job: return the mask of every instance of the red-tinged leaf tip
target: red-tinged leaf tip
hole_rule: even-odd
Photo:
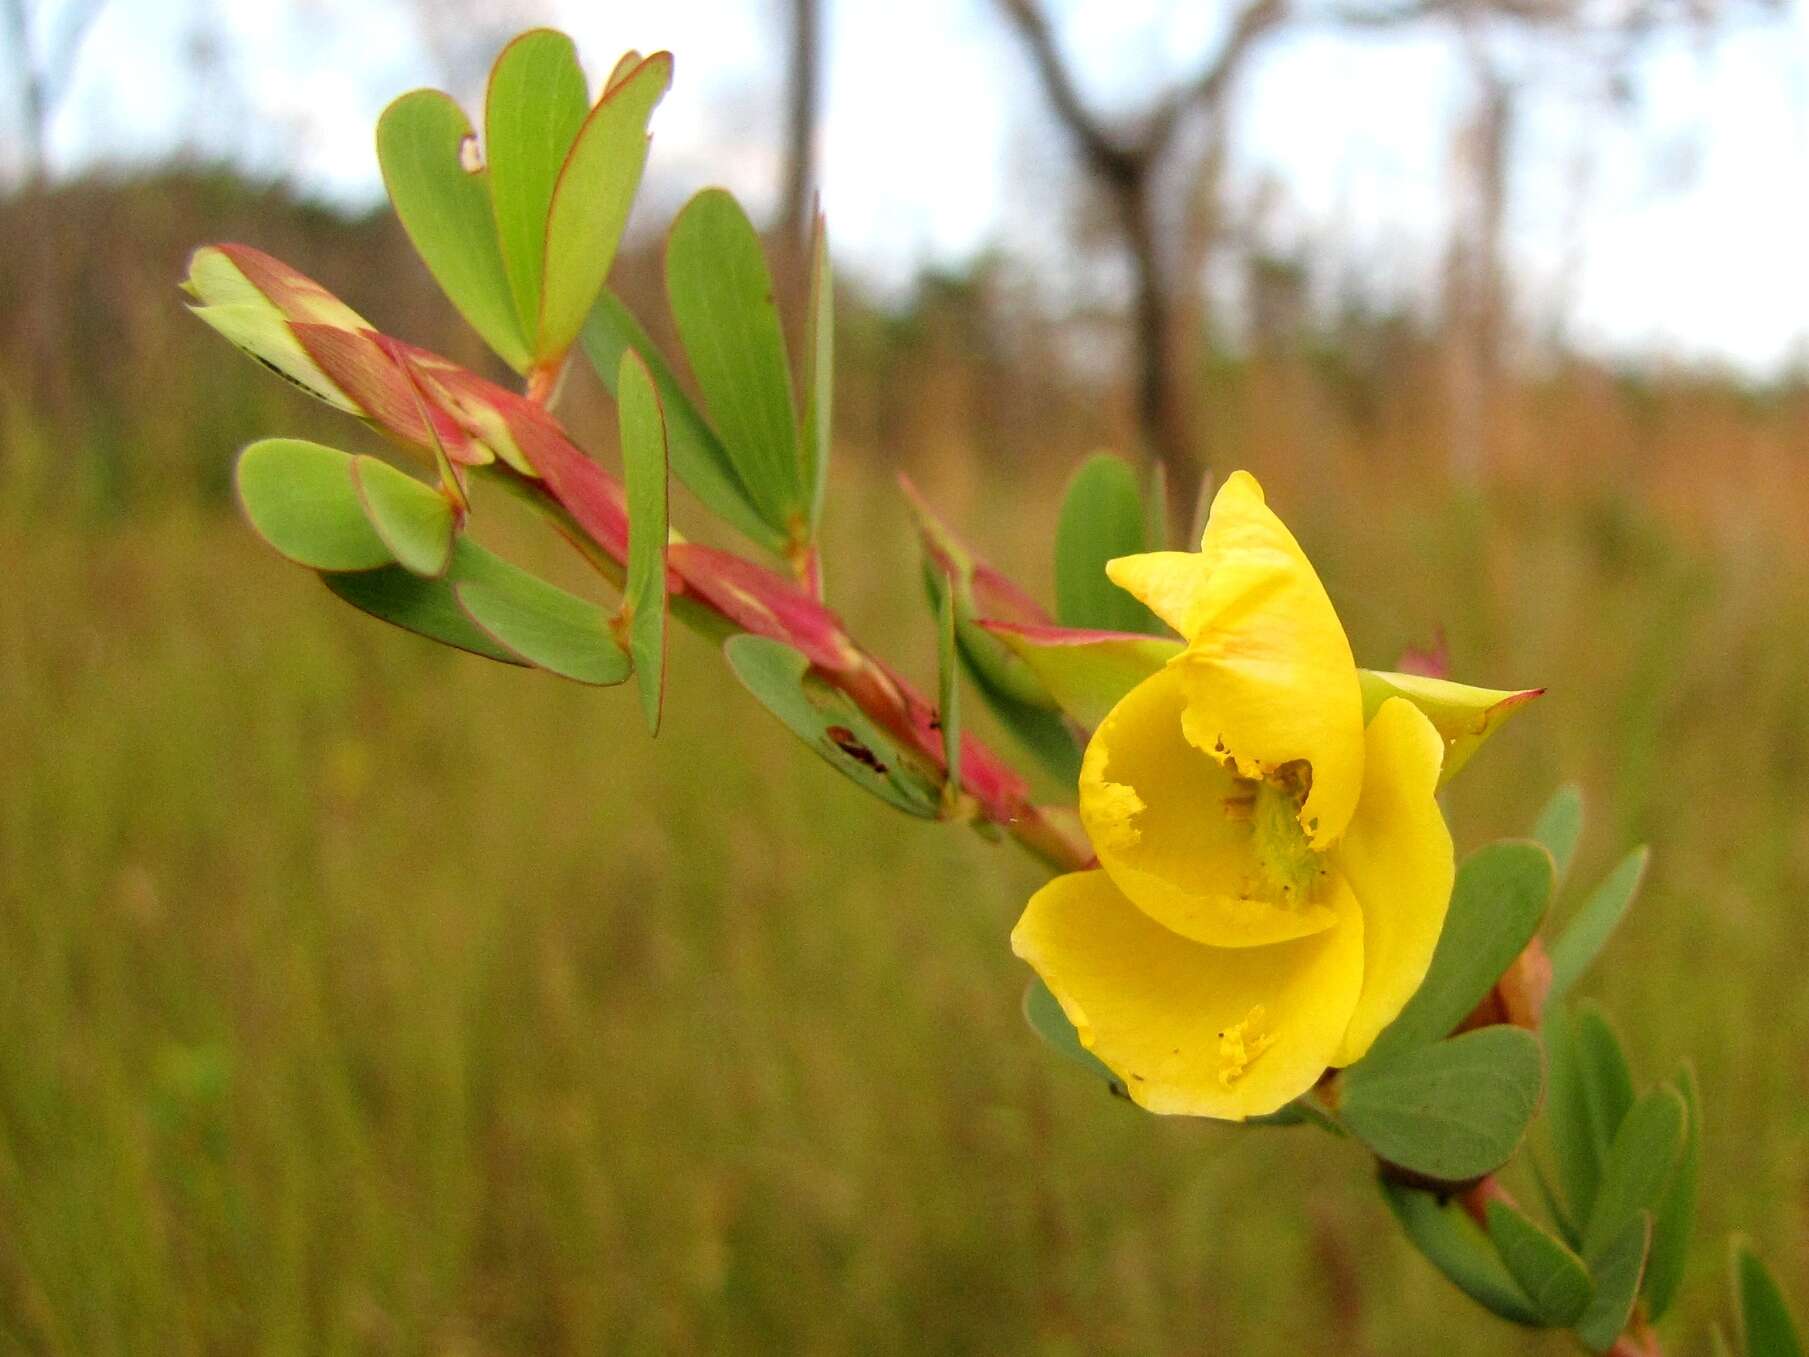
[[[975,553],[936,514],[906,475],[899,473],[898,484],[915,516],[922,544],[936,566],[955,579],[973,609],[998,618],[1048,626],[1053,620],[1045,608],[1030,594]]]
[[[1528,704],[1544,695],[1548,690],[1544,687],[1516,692],[1496,703],[1484,712],[1478,727],[1479,730],[1488,728],[1519,708]]]
[[[599,103],[609,102],[618,96],[623,88],[638,77],[642,71],[649,68],[664,69],[660,95],[655,100],[656,104],[671,87],[674,67],[674,57],[670,51],[660,50],[632,63],[625,57],[610,74]]]
[[[328,289],[284,262],[251,246],[229,242],[215,247],[234,264],[250,283],[290,320],[355,329],[369,329],[369,324]]]

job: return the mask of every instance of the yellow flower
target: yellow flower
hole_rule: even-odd
[[[1088,1048],[1120,1077],[1133,1098],[1151,1111],[1235,1119],[1272,1112],[1312,1087],[1325,1070],[1359,1059],[1423,981],[1442,927],[1454,876],[1453,845],[1435,798],[1448,739],[1409,694],[1368,702],[1347,638],[1316,573],[1251,476],[1239,471],[1218,492],[1198,553],[1158,552],[1111,561],[1107,573],[1182,634],[1186,647],[1117,702],[1090,739],[1080,779],[1080,812],[1101,866],[1055,879],[1032,898],[1013,934],[1013,949],[1041,974]]]

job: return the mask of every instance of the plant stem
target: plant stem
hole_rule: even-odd
[[[1028,800],[1023,779],[1004,757],[972,736],[963,759],[963,781],[980,818],[997,826],[1055,872],[1077,871],[1091,865],[1094,855],[1083,834]],[[817,665],[817,671],[913,752],[940,769],[941,757],[937,739],[927,739],[929,707],[882,661],[838,628],[835,637],[847,659],[833,668]],[[499,462],[481,468],[487,479],[539,513],[603,576],[619,586],[625,562],[612,544],[601,541],[558,500],[545,480],[527,477]],[[686,592],[672,594],[674,616],[716,641],[746,628],[714,601],[712,592]],[[821,605],[805,590],[741,557],[698,553],[687,567],[693,580],[710,575],[713,561],[728,560],[739,568],[763,572],[763,590],[793,594],[799,602],[821,611]]]

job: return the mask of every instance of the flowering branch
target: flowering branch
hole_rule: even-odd
[[[1689,1069],[1640,1093],[1607,1018],[1566,998],[1631,904],[1646,863],[1638,848],[1580,903],[1548,948],[1538,935],[1581,833],[1580,797],[1561,791],[1526,840],[1503,840],[1457,862],[1436,793],[1538,690],[1482,689],[1448,681],[1422,658],[1403,673],[1360,669],[1312,565],[1246,473],[1221,488],[1197,552],[1169,549],[1165,495],[1107,456],[1079,469],[1060,514],[1053,613],[964,545],[907,484],[939,623],[939,687],[932,703],[823,604],[817,531],[831,441],[833,294],[821,219],[813,239],[801,380],[795,385],[760,241],[732,197],[707,189],[681,211],[666,249],[667,295],[702,401],[695,403],[635,317],[602,286],[646,158],[646,123],[670,81],[670,56],[625,56],[589,107],[569,39],[537,30],[505,48],[490,83],[494,136],[482,152],[462,110],[432,90],[403,96],[378,126],[386,185],[423,259],[463,315],[524,382],[519,394],[377,329],[309,277],[247,245],[198,249],[185,285],[201,318],[277,374],[375,429],[435,479],[298,440],[264,440],[244,450],[236,476],[248,518],[270,543],[362,610],[457,648],[599,685],[636,681],[650,729],[660,720],[668,613],[715,641],[746,688],[833,767],[896,809],[1010,835],[1058,874],[1027,905],[1012,944],[1039,974],[1025,994],[1025,1017],[1054,1047],[1148,1110],[1280,1126],[1307,1122],[1362,1143],[1375,1158],[1382,1194],[1413,1245],[1483,1308],[1527,1327],[1566,1329],[1591,1353],[1660,1357],[1655,1327],[1677,1293],[1694,1214],[1702,1109]],[[475,478],[529,505],[622,593],[613,615],[469,541]],[[577,347],[615,396],[624,473],[612,475],[581,449],[548,408]],[[1741,1357],[1801,1355],[1786,1304],[1755,1255],[1733,1255]],[[960,725],[964,678],[1032,759],[1079,791],[1078,812],[1034,803],[1026,774]],[[790,572],[687,539],[667,522],[670,474]],[[1547,1221],[1525,1211],[1495,1176],[1519,1151],[1542,1102],[1554,1187],[1534,1155]]]

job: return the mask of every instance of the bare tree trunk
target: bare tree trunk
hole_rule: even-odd
[[[1191,425],[1186,356],[1188,349],[1179,323],[1186,312],[1166,277],[1155,227],[1148,172],[1138,171],[1115,187],[1114,200],[1134,274],[1132,317],[1137,419],[1148,455],[1160,460],[1179,484],[1191,485],[1204,470]]]
[[[1450,419],[1450,468],[1455,480],[1477,483],[1498,459],[1501,381],[1507,310],[1504,293],[1502,257],[1513,89],[1485,65],[1478,70],[1479,92],[1476,108],[1459,132],[1453,168],[1458,183],[1447,279],[1446,317]]]
[[[779,209],[774,229],[788,250],[801,253],[809,232],[815,175],[815,145],[819,101],[821,34],[821,0],[787,0],[790,12],[790,45],[786,148]]]
[[[1174,161],[1182,127],[1203,118],[1215,127],[1222,121],[1230,88],[1258,43],[1288,17],[1288,0],[1245,0],[1224,40],[1192,77],[1163,92],[1143,117],[1110,129],[1086,106],[1038,0],[995,0],[1023,42],[1054,114],[1072,139],[1081,163],[1112,204],[1133,277],[1130,320],[1138,426],[1145,453],[1165,464],[1175,500],[1170,513],[1191,503],[1193,486],[1203,477],[1204,463],[1191,422],[1187,288],[1169,273],[1161,239],[1157,187]]]

